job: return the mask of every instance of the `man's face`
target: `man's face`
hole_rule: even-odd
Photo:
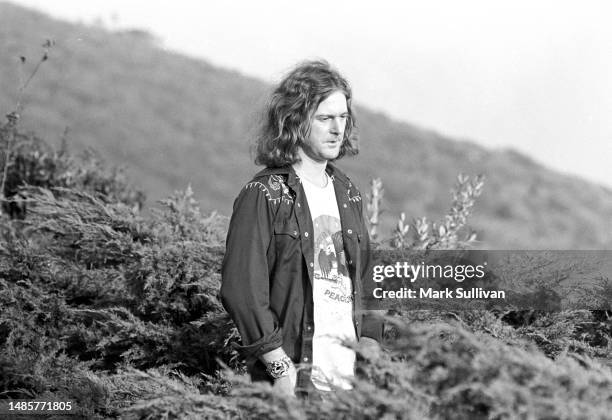
[[[302,151],[310,158],[317,162],[337,159],[344,136],[344,132],[348,116],[347,104],[345,95],[340,91],[335,91],[320,103],[314,114],[311,124],[310,134],[302,146]]]

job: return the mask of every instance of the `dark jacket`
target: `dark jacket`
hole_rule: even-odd
[[[305,389],[309,384],[312,353],[312,340],[314,329],[312,288],[314,252],[313,224],[303,188],[293,168],[289,166],[280,168],[267,168],[259,172],[241,191],[235,201],[226,244],[226,253],[223,261],[221,296],[223,304],[233,319],[241,335],[243,346],[239,349],[246,358],[249,371],[254,380],[270,380],[263,365],[257,358],[262,354],[282,346],[289,357],[303,368],[299,369],[297,389]],[[383,321],[361,309],[362,280],[369,264],[369,238],[363,215],[361,195],[349,179],[332,164],[328,164],[326,171],[332,178],[340,216],[346,259],[354,292],[354,312],[353,319],[357,337],[366,336],[381,341]]]

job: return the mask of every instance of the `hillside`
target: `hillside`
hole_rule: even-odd
[[[63,22],[5,3],[0,3],[0,112],[9,112],[15,101],[19,75],[19,56],[27,56],[26,68],[31,69],[41,52],[40,46],[47,37],[57,41],[50,57],[26,92],[22,125],[57,145],[68,126],[68,144],[77,149],[93,147],[111,163],[127,166],[135,184],[141,185],[148,194],[149,204],[190,183],[203,208],[230,215],[232,201],[242,184],[257,170],[249,155],[248,146],[268,87],[265,83],[238,73],[215,67],[203,61],[164,51],[149,37],[138,31],[112,33],[100,28]],[[478,230],[485,246],[500,248],[612,248],[612,190],[552,171],[516,152],[488,150],[469,142],[453,140],[409,124],[393,120],[359,105],[357,117],[360,129],[362,152],[358,158],[341,163],[365,192],[370,178],[379,177],[384,181],[386,216],[382,230],[386,232],[399,212],[404,210],[409,217],[427,216],[433,218],[443,216],[450,202],[449,191],[458,172],[486,174],[485,190],[470,224]]]

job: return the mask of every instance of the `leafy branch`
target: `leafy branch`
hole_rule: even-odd
[[[8,174],[8,169],[11,164],[10,160],[13,146],[15,141],[17,131],[17,127],[23,107],[22,101],[25,90],[38,71],[43,62],[47,61],[49,57],[49,51],[55,44],[55,40],[47,39],[43,45],[43,54],[28,77],[24,80],[23,76],[25,69],[26,57],[20,56],[21,69],[20,74],[20,84],[18,91],[17,100],[13,111],[9,112],[6,116],[7,122],[0,130],[0,140],[4,143],[3,152],[4,157],[3,162],[2,177],[0,180],[0,201],[6,201],[5,189],[6,181]],[[0,208],[0,214],[2,214],[2,208]]]
[[[426,217],[416,218],[412,223],[408,222],[405,212],[401,213],[390,238],[380,241],[388,244],[393,248],[426,249],[448,249],[468,247],[476,242],[476,233],[471,231],[460,238],[460,232],[466,226],[467,220],[473,209],[476,199],[481,195],[484,182],[484,178],[481,174],[472,179],[467,175],[459,174],[457,178],[457,182],[452,191],[452,205],[444,219],[437,222],[429,222]],[[368,217],[371,225],[370,234],[372,238],[376,240],[378,220],[381,213],[380,204],[383,194],[382,180],[376,179],[371,182],[371,191],[368,195],[369,199],[367,206]]]

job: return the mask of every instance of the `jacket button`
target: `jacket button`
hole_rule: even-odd
[[[308,362],[309,360],[309,358],[308,357],[304,357],[303,360],[303,362]]]
[[[311,331],[312,329],[312,328],[309,324],[306,328],[307,331]]]
[[[309,265],[311,268],[315,265],[314,264],[313,262],[310,262]]]
[[[359,321],[355,321],[355,325],[359,325]]]
[[[348,264],[351,265],[353,264],[353,260],[352,259],[348,261]]]
[[[306,237],[310,236],[309,235],[309,232],[305,232],[304,235]]]
[[[348,229],[347,232],[349,235],[353,233],[352,229]]]
[[[297,203],[297,207],[301,207],[301,204],[299,203]]]
[[[298,231],[295,231],[293,232],[295,236],[296,235],[298,234]]]
[[[347,204],[345,202],[343,205],[344,208],[347,208]]]

